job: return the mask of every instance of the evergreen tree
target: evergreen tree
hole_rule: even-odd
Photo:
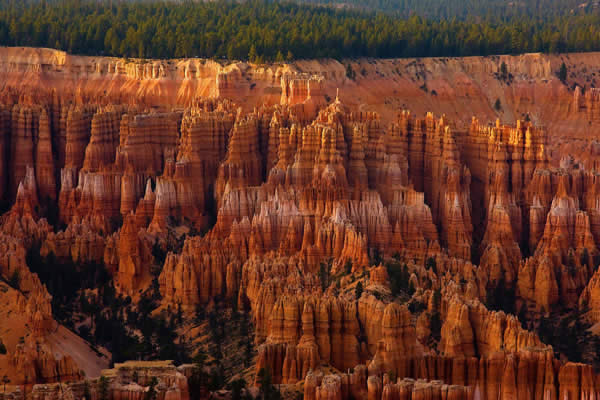
[[[364,289],[363,288],[363,286],[362,281],[359,281],[356,286],[355,289],[355,298],[359,300],[362,295]]]
[[[435,273],[437,274],[437,272],[436,261],[434,257],[430,257],[426,260],[425,267],[427,270],[431,270]]]
[[[486,295],[486,307],[491,310],[501,310],[508,314],[515,314],[515,288],[506,284],[504,279],[500,279],[495,285],[488,288]]]
[[[248,53],[248,60],[251,62],[256,62],[257,60],[257,53],[256,48],[253,43],[253,45],[250,48],[250,49]]]
[[[573,278],[576,274],[576,268],[575,257],[574,253],[572,249],[570,249],[567,255],[567,268],[569,273]]]
[[[11,275],[8,284],[15,289],[19,290],[20,286],[20,282],[21,280],[20,275],[20,271],[17,269],[15,269]]]
[[[563,62],[560,67],[559,71],[558,76],[561,81],[561,82],[566,83],[567,77],[567,72],[568,74],[567,68],[564,62]]]
[[[322,262],[320,263],[319,274],[319,278],[323,292],[327,291],[326,290],[329,286],[329,276],[330,272],[329,270],[330,266],[326,263]]]
[[[346,66],[346,75],[349,79],[354,80],[355,77],[355,73],[350,63],[349,62]]]
[[[501,63],[500,70],[500,78],[503,80],[507,80],[508,78],[508,72],[506,63],[504,61]]]
[[[439,311],[441,306],[441,290],[438,288],[436,288],[433,292],[433,302],[432,309],[435,311]]]
[[[430,315],[430,326],[431,336],[434,340],[439,341],[441,338],[441,331],[442,323],[440,313],[439,311],[433,311]]]
[[[581,259],[580,261],[582,266],[587,266],[589,262],[589,253],[587,248],[584,248],[581,255]]]
[[[344,272],[346,275],[350,275],[352,272],[353,265],[351,260],[348,260],[344,265]]]
[[[439,341],[441,337],[441,329],[442,325],[440,309],[441,309],[441,292],[439,288],[436,288],[433,292],[432,306],[432,310],[430,314],[430,325],[431,335],[433,339]]]
[[[108,400],[108,387],[109,383],[107,378],[105,376],[101,376],[99,380],[99,384],[98,391],[99,400]]]
[[[86,380],[84,383],[84,392],[83,397],[84,395],[85,400],[92,400],[92,397],[90,389],[89,382]]]
[[[269,370],[261,368],[258,373],[259,392],[259,396],[261,400],[282,400],[279,392],[274,386],[272,382],[272,376]]]
[[[200,56],[210,58],[248,59],[258,62],[286,59],[332,57],[388,57],[461,56],[533,52],[600,51],[600,15],[590,7],[578,7],[578,0],[526,0],[523,8],[492,0],[297,0],[303,3],[331,4],[341,2],[356,6],[334,9],[303,4],[262,2],[255,0],[244,2],[227,2],[223,0],[212,2],[171,2],[166,8],[163,2],[155,0],[111,2],[107,0],[47,0],[0,3],[0,45],[21,46],[55,47],[82,54],[156,58]],[[499,76],[507,82],[511,75],[501,66]],[[369,9],[385,10],[387,14],[370,12]],[[561,80],[566,81],[566,74],[558,70]]]
[[[144,396],[144,400],[156,400],[157,396],[157,394],[156,387],[158,383],[158,379],[156,377],[152,377],[147,391],[145,392]]]
[[[242,390],[246,389],[247,383],[243,378],[242,378],[234,380],[230,383],[231,395],[231,400],[242,400]]]
[[[3,392],[6,393],[6,385],[11,382],[11,381],[7,375],[4,375],[2,379],[3,388]]]
[[[203,393],[207,390],[208,384],[208,376],[205,371],[205,367],[206,355],[199,351],[193,360],[194,364],[191,376],[190,375],[188,386],[189,384],[190,398],[192,400],[198,400],[203,398]]]
[[[494,104],[494,109],[497,111],[501,111],[502,108],[501,103],[499,98],[497,99],[496,100]]]

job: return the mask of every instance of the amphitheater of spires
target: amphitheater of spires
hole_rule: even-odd
[[[217,75],[218,98],[199,98],[187,107],[148,107],[59,97],[55,91],[44,97],[4,95],[0,111],[0,195],[5,211],[0,218],[0,301],[15,312],[0,315],[26,333],[21,339],[5,340],[8,354],[0,356],[0,374],[9,373],[13,385],[31,386],[28,394],[17,387],[0,399],[83,398],[86,364],[56,341],[56,332],[64,328],[54,320],[50,292],[27,264],[26,252],[39,248],[40,256],[106,266],[119,293],[136,303],[153,282],[151,267],[159,263],[160,310],[180,310],[189,318],[198,307],[210,307],[219,299],[250,309],[256,350],[251,384],[259,385],[259,370],[268,369],[275,384],[299,385],[306,400],[499,399],[592,399],[600,396],[600,378],[590,365],[567,361],[523,322],[543,318],[556,308],[585,310],[590,323],[600,322],[600,274],[597,270],[600,238],[600,179],[594,162],[565,157],[555,166],[547,155],[548,137],[544,129],[524,120],[510,125],[473,119],[469,127],[461,130],[448,118],[427,113],[422,119],[404,110],[387,126],[376,112],[352,110],[337,97],[328,102],[322,92],[323,78],[307,74],[282,75],[280,104],[258,106],[248,113],[228,98],[230,73]],[[142,399],[151,376],[159,377],[160,399],[188,400],[189,366],[176,367],[167,362],[130,362],[102,372],[109,380],[112,399]],[[487,295],[500,286],[512,292],[518,316],[486,308]],[[386,263],[392,260],[405,264],[411,291],[402,299],[396,298]],[[597,92],[590,89],[576,105],[593,113]],[[143,74],[162,76],[162,69],[146,65]],[[100,397],[98,380],[91,380],[92,400]],[[167,253],[164,262],[156,260],[155,247]],[[8,284],[16,270],[20,278],[16,288]],[[431,317],[437,314],[442,322],[437,333]],[[134,369],[145,378],[140,382],[132,382]],[[331,278],[322,282],[323,265]]]

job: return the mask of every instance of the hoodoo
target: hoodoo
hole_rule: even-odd
[[[553,74],[567,56],[535,54],[493,57],[334,61],[301,61],[260,65],[187,59],[165,61],[74,56],[49,49],[0,48],[0,194],[3,205],[0,229],[0,377],[6,376],[7,388],[0,399],[145,399],[186,400],[222,396],[271,396],[279,388],[282,397],[319,400],[484,399],[592,399],[600,396],[595,324],[600,321],[600,208],[597,133],[600,129],[598,90],[580,88],[600,67],[598,55],[569,54],[568,65],[585,65],[568,76],[574,90]],[[510,86],[498,72],[503,62],[511,70]],[[495,98],[504,98],[502,113],[488,103]],[[427,91],[414,86],[424,74],[428,77]]]

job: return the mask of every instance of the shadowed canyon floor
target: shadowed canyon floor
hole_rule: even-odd
[[[153,393],[167,400],[251,396],[317,399],[592,399],[600,396],[600,339],[597,335],[600,319],[600,141],[600,53],[430,59],[313,61],[266,65],[199,60],[140,60],[74,56],[48,49],[0,48],[0,375],[10,380],[0,399],[145,399]],[[566,81],[556,75],[563,62],[568,70]]]

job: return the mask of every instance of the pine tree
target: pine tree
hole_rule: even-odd
[[[281,395],[275,388],[272,382],[272,377],[270,371],[264,368],[261,368],[258,373],[259,393],[260,399],[265,400],[281,400]]]
[[[500,99],[496,99],[494,106],[494,109],[497,111],[501,111],[502,108],[501,104]]]
[[[356,299],[360,299],[362,295],[364,288],[363,290],[363,286],[362,281],[359,281],[356,286],[355,289],[355,295]]]
[[[144,400],[156,400],[157,396],[156,386],[158,385],[158,380],[156,377],[152,377],[150,383],[148,390],[145,392],[144,396]]]
[[[428,270],[433,270],[433,272],[437,274],[436,261],[437,260],[433,257],[430,257],[426,260],[425,267]]]
[[[430,315],[430,324],[431,336],[436,340],[440,340],[441,336],[441,331],[442,323],[440,313],[439,311],[433,311]]]
[[[500,78],[503,80],[507,80],[508,78],[508,72],[506,63],[504,61],[501,63],[500,70]]]
[[[355,72],[349,62],[346,66],[346,75],[349,79],[354,80],[355,76]]]
[[[567,72],[568,74],[567,68],[564,62],[563,62],[560,67],[559,71],[558,76],[561,81],[561,82],[566,83],[567,77]]]
[[[256,62],[257,56],[256,46],[252,45],[248,53],[248,60],[253,63]]]
[[[446,4],[441,0],[402,0],[402,5],[389,0],[346,0],[352,5],[362,2],[359,7],[383,9],[396,15],[366,13],[295,4],[240,2],[229,3],[181,1],[170,4],[166,13],[162,2],[119,1],[112,4],[111,0],[81,1],[11,1],[11,7],[0,7],[0,45],[51,47],[92,55],[137,56],[160,58],[195,56],[237,59],[291,61],[297,58],[344,57],[405,57],[479,55],[533,52],[600,51],[599,31],[600,15],[591,12],[591,7],[583,8],[575,14],[562,14],[575,7],[576,0],[549,3],[545,0],[532,5],[534,13],[515,17],[514,8],[489,0],[451,0]],[[499,68],[498,78],[507,81],[510,76],[505,64]],[[567,82],[566,66],[557,72],[562,82]],[[326,5],[342,0],[323,0]]]
[[[323,292],[327,291],[326,290],[329,286],[329,267],[327,263],[322,262],[320,263],[319,274],[319,278]]]
[[[230,383],[231,391],[231,400],[242,400],[242,390],[246,389],[247,383],[243,378],[242,378],[234,380]]]
[[[84,387],[83,398],[86,400],[90,400],[92,399],[91,394],[89,383],[86,379],[84,383]]]
[[[15,269],[11,275],[8,282],[11,287],[18,290],[20,287],[20,282],[21,280],[20,275],[20,271],[17,269]]]
[[[581,255],[581,265],[583,266],[587,266],[589,262],[589,253],[587,248],[584,248]]]
[[[99,400],[108,400],[108,384],[109,384],[108,380],[105,376],[101,376],[99,380],[99,387],[98,391],[99,395]]]
[[[11,382],[11,381],[7,375],[4,375],[2,379],[3,387],[3,392],[6,393],[6,385]]]

